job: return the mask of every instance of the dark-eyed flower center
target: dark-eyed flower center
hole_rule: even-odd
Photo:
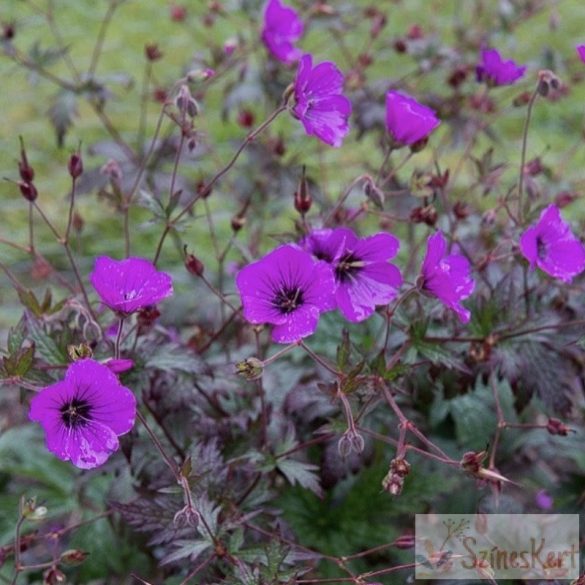
[[[283,314],[289,314],[303,304],[304,300],[303,292],[300,287],[282,287],[277,293],[273,301],[274,306],[278,308]]]
[[[345,282],[355,277],[357,273],[359,273],[365,265],[363,261],[356,257],[353,252],[348,252],[340,258],[335,268],[335,277],[338,282]]]
[[[542,239],[541,237],[537,237],[536,242],[538,259],[544,260],[547,254],[547,247],[545,243]]]
[[[74,428],[78,426],[86,424],[90,418],[91,407],[89,403],[84,400],[74,399],[63,405],[60,410],[62,420],[65,425],[70,428]]]

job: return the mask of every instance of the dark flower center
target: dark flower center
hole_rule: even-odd
[[[547,254],[547,247],[545,243],[542,239],[541,237],[537,237],[536,242],[538,259],[539,258],[540,260],[544,260]]]
[[[326,262],[331,263],[333,259],[331,255],[327,251],[318,249],[314,251],[313,255],[319,260],[325,261]]]
[[[287,314],[291,313],[304,303],[304,294],[300,287],[284,287],[279,290],[273,300],[273,304],[282,313]]]
[[[364,262],[355,256],[353,252],[348,252],[340,258],[335,268],[335,277],[338,282],[346,282],[354,278],[364,267]]]
[[[72,428],[85,425],[90,418],[91,407],[89,403],[84,400],[74,399],[60,407],[61,418],[63,422],[67,427]]]

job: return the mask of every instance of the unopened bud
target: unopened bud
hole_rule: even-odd
[[[148,61],[153,62],[161,59],[163,55],[162,51],[161,51],[156,43],[150,43],[145,45],[144,50],[145,57]]]
[[[264,365],[262,361],[255,357],[251,357],[236,363],[236,373],[241,376],[248,380],[256,380],[261,378],[263,373]]]
[[[436,224],[438,218],[438,214],[435,207],[431,204],[426,206],[414,208],[410,215],[410,219],[415,223],[424,223],[432,227]]]
[[[185,6],[181,5],[172,4],[170,8],[170,17],[173,22],[183,22],[186,18],[187,14],[187,10]]]
[[[393,496],[397,496],[401,494],[403,487],[404,483],[404,479],[402,477],[392,474],[389,472],[382,481],[382,485],[383,489]]]
[[[121,168],[118,162],[114,159],[110,159],[100,168],[100,173],[108,177],[111,181],[115,181],[117,182],[121,180],[123,175]]]
[[[238,232],[239,231],[243,228],[246,223],[246,219],[244,216],[236,215],[231,220],[231,227],[234,232]]]
[[[239,110],[238,117],[238,123],[241,127],[246,128],[250,128],[254,125],[255,119],[253,112],[247,109]]]
[[[554,418],[550,418],[547,423],[546,427],[548,432],[552,435],[563,436],[567,436],[570,429],[563,423],[558,419]]]
[[[195,276],[199,277],[203,275],[204,271],[204,265],[195,255],[190,253],[186,253],[184,263],[186,268],[189,273]]]
[[[16,31],[13,23],[3,23],[2,26],[1,38],[5,41],[11,41],[15,36]]]
[[[43,573],[43,585],[59,585],[66,582],[66,576],[60,570],[55,567],[51,567]]]
[[[18,182],[18,184],[22,195],[27,201],[33,202],[37,199],[38,195],[38,191],[32,182],[31,183],[22,181]]]
[[[298,187],[294,195],[294,205],[296,210],[302,215],[306,214],[310,209],[312,205],[312,198],[309,189],[308,182],[305,175],[305,168],[303,166],[302,175],[299,181]]]
[[[74,179],[76,179],[83,174],[83,162],[80,153],[73,153],[70,157],[68,163],[68,169],[70,176]]]
[[[484,451],[479,452],[469,451],[464,454],[460,462],[461,468],[473,474],[478,473],[485,458],[488,452]]]
[[[137,317],[137,323],[138,327],[143,329],[148,328],[153,325],[156,320],[160,317],[160,311],[154,306],[148,306],[143,308],[138,312]]]
[[[410,145],[410,151],[413,153],[417,153],[422,151],[427,145],[428,141],[428,137],[424,137]]]
[[[412,549],[415,545],[415,538],[414,534],[404,534],[395,539],[396,540],[392,543],[394,547],[403,550]]]
[[[525,106],[530,102],[531,96],[530,92],[524,92],[515,97],[512,103],[514,107],[520,107]]]
[[[471,213],[469,206],[465,202],[461,201],[457,201],[453,207],[453,213],[457,219],[462,220],[468,217]]]
[[[19,136],[20,144],[20,161],[18,162],[20,178],[27,183],[32,183],[35,175],[34,170],[30,164],[29,164],[24,143],[23,138]]]
[[[71,566],[76,566],[82,564],[89,555],[89,553],[78,549],[70,549],[63,552],[60,557],[60,561],[66,565]]]
[[[399,458],[397,457],[391,461],[390,468],[390,472],[401,477],[404,477],[409,474],[411,465],[403,458]]]

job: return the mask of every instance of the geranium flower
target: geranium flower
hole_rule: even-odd
[[[28,417],[34,421],[39,422],[45,431],[47,448],[59,458],[83,469],[90,469],[103,464],[119,447],[118,436],[128,432],[133,428],[136,412],[136,399],[129,389],[121,385],[116,376],[108,367],[90,359],[83,359],[75,362],[70,365],[63,380],[42,389],[32,400]]]
[[[302,51],[293,45],[303,34],[304,30],[304,25],[297,12],[292,8],[284,5],[278,0],[269,0],[265,6],[264,13],[264,24],[261,36],[263,42],[273,56],[280,61],[287,63],[291,63],[297,61],[302,55]]]
[[[446,306],[456,312],[462,322],[467,323],[470,318],[470,312],[462,306],[460,301],[469,297],[473,292],[475,285],[470,273],[471,268],[468,260],[464,256],[455,254],[446,256],[446,241],[442,232],[438,232],[428,238],[427,249],[422,268],[422,288],[436,297]]]
[[[396,91],[389,91],[386,95],[386,121],[388,130],[396,143],[403,145],[411,145],[426,138],[440,125],[440,121],[432,109],[419,103],[419,102],[410,96],[404,93]]]
[[[362,321],[370,316],[378,305],[385,305],[395,298],[402,283],[402,277],[397,267],[387,262],[398,253],[399,241],[393,235],[386,233],[379,233],[369,237],[358,238],[352,230],[347,228],[314,230],[305,240],[305,246],[315,257],[330,264],[335,275],[336,287],[335,297],[337,306],[347,320],[354,322]]]
[[[96,259],[93,271],[90,276],[90,281],[103,302],[111,309],[120,313],[129,314],[147,306],[153,305],[172,295],[173,291],[172,279],[169,274],[157,270],[153,263],[146,259],[133,257],[122,260],[116,260],[102,255]]]
[[[272,338],[276,343],[292,343],[312,334],[316,329],[321,312],[334,309],[335,281],[330,267],[325,263],[315,261],[310,254],[294,245],[284,245],[274,250],[259,260],[243,268],[236,276],[236,282],[242,300],[244,317],[250,322],[256,324],[268,323],[273,325]]]
[[[490,85],[495,86],[510,85],[514,83],[523,76],[526,70],[526,66],[519,66],[512,60],[503,60],[497,49],[482,49],[481,54],[481,63],[476,66],[476,75],[479,82],[484,81]]]
[[[349,131],[348,119],[352,111],[352,105],[350,100],[342,94],[344,80],[344,76],[334,63],[328,61],[320,63],[313,68],[311,54],[305,54],[301,59],[294,85],[294,92],[295,104],[292,110],[292,114],[301,121],[307,134],[315,136],[327,144],[336,147],[341,146],[343,140]]]
[[[585,63],[585,45],[578,45],[576,48],[577,53],[581,60],[582,61]]]
[[[569,282],[585,269],[585,248],[581,242],[572,232],[568,223],[563,220],[557,205],[551,204],[541,214],[539,221],[524,232],[520,239],[520,248],[523,255],[530,263],[532,270],[537,266],[546,273],[565,282]]]

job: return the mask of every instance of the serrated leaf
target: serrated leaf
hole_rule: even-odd
[[[319,470],[318,466],[312,464],[290,459],[281,459],[277,461],[276,468],[281,471],[288,481],[293,485],[298,484],[303,487],[310,490],[318,496],[322,498],[323,491],[320,485],[318,477],[315,472]]]
[[[182,559],[188,559],[192,562],[194,561],[207,550],[212,547],[212,543],[206,540],[178,540],[172,544],[178,549],[164,557],[160,563],[161,566],[163,566]]]
[[[63,91],[54,98],[53,102],[48,111],[49,118],[55,130],[57,141],[59,147],[63,146],[66,134],[73,124],[73,120],[78,115],[77,104],[77,96],[70,91]]]
[[[183,347],[177,345],[169,344],[158,347],[154,354],[148,358],[146,366],[149,369],[156,369],[172,373],[178,371],[186,373],[196,374],[211,373],[209,367],[201,357]]]
[[[33,313],[37,317],[42,316],[43,312],[42,308],[33,291],[26,289],[18,289],[18,295],[21,302],[24,307]]]
[[[56,343],[45,331],[40,323],[29,315],[27,318],[27,325],[29,338],[34,342],[36,350],[36,355],[43,359],[47,363],[51,365],[66,365],[68,361],[66,353],[60,349]]]
[[[10,328],[8,335],[7,343],[7,347],[9,354],[13,354],[20,349],[25,339],[26,335],[25,320],[23,316],[18,323],[14,328]]]

